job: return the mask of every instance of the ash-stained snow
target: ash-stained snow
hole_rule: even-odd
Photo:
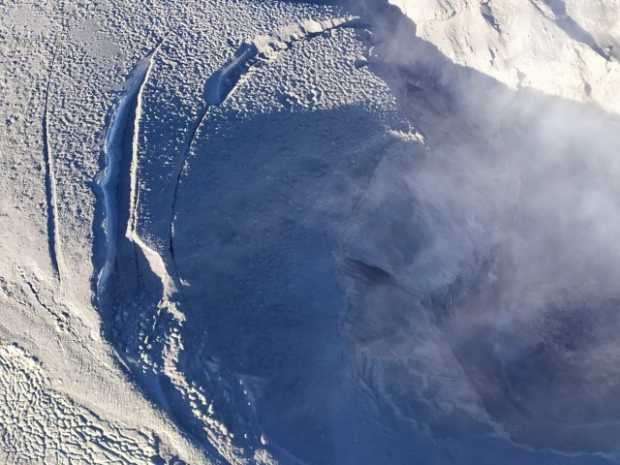
[[[124,2],[118,0],[27,3],[10,0],[0,6],[0,241],[0,460],[9,464],[394,464],[620,464],[620,389],[617,284],[620,270],[618,195],[620,4],[615,0],[584,2],[569,0],[370,0],[363,2],[212,0]]]

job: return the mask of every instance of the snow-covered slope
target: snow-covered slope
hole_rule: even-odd
[[[616,89],[620,74],[620,2],[613,0],[584,2],[577,0],[484,0],[389,0],[416,24],[418,37],[434,44],[451,61],[479,71],[504,83],[513,89],[524,87],[536,89],[548,94],[587,103],[595,103],[606,110],[618,113],[620,109],[620,97]]]
[[[5,98],[0,99],[0,460],[7,463],[229,464],[620,464],[619,356],[616,284],[620,273],[617,149],[620,145],[620,6],[616,0],[581,2],[569,0],[370,0],[344,3],[237,0],[56,2],[0,4],[0,82]]]

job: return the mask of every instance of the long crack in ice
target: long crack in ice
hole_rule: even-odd
[[[338,28],[357,28],[363,24],[359,18],[352,16],[346,16],[321,21],[307,20],[285,26],[273,34],[257,36],[253,40],[243,43],[237,50],[234,57],[210,77],[207,83],[206,94],[206,101],[212,105],[219,105],[228,98],[254,65],[259,62],[274,60],[279,52],[286,50],[295,42],[308,39]]]
[[[153,60],[162,43],[161,41],[155,49],[139,62],[131,72],[127,82],[125,91],[113,112],[105,134],[104,150],[105,160],[105,167],[97,181],[104,198],[104,211],[103,230],[105,235],[106,249],[105,261],[98,274],[97,281],[97,294],[100,298],[105,293],[117,259],[119,222],[117,207],[118,203],[117,187],[122,174],[119,166],[123,157],[123,137],[132,108],[135,113],[133,125],[133,132],[131,149],[129,217],[125,233],[128,239],[144,250],[145,246],[150,251],[137,234],[135,230],[136,222],[137,196],[138,142],[140,121],[142,113],[141,103],[144,86],[148,79],[153,64]],[[153,259],[151,266],[161,267],[157,260]]]

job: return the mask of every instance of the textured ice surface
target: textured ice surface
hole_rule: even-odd
[[[128,2],[119,1],[22,3],[11,0],[0,4],[0,252],[0,460],[7,463],[225,464],[617,464],[620,444],[618,279],[620,271],[618,195],[620,5],[614,0],[583,2],[568,0],[382,0],[347,3],[233,0]]]

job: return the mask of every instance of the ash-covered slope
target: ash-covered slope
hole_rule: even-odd
[[[1,293],[0,402],[19,408],[0,409],[0,457],[7,463],[413,464],[619,464],[618,294],[620,263],[616,150],[619,146],[619,6],[614,0],[592,2],[589,6],[567,0],[410,1],[342,3],[209,0],[131,4],[121,1],[3,5],[1,77],[10,97],[1,102],[0,161],[3,165],[0,288]]]

